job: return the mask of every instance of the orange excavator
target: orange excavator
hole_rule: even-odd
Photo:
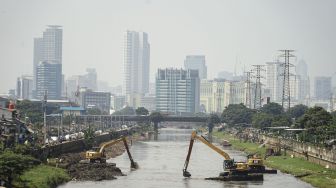
[[[233,181],[262,181],[263,179],[263,174],[259,173],[250,173],[248,163],[242,162],[236,162],[225,152],[208,141],[202,136],[197,135],[197,134],[194,130],[191,135],[191,137],[187,156],[185,162],[183,170],[183,176],[186,177],[190,177],[191,175],[187,170],[193,146],[194,143],[196,139],[200,141],[222,156],[224,158],[223,169],[224,167],[224,172],[220,173],[219,177],[211,178],[205,178],[208,179],[212,180]],[[259,158],[254,160],[259,161]]]
[[[101,144],[100,147],[94,147],[93,150],[90,150],[86,152],[86,159],[90,160],[91,163],[98,161],[101,163],[106,163],[105,147],[106,148],[116,144],[120,142],[123,142],[129,158],[131,163],[131,168],[138,168],[138,164],[134,161],[129,150],[126,137],[122,136],[124,137],[122,137],[118,139],[107,142]]]

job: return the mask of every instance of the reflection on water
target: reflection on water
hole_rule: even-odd
[[[135,171],[130,171],[130,163],[126,153],[114,159],[109,160],[116,163],[127,176],[120,177],[116,180],[97,182],[70,182],[65,185],[61,186],[62,188],[83,187],[105,188],[110,187],[124,188],[128,187],[145,188],[155,188],[159,187],[176,188],[202,188],[206,187],[217,188],[237,187],[241,188],[248,187],[270,187],[274,188],[281,187],[291,188],[306,187],[311,187],[310,185],[298,180],[292,176],[286,174],[280,173],[276,175],[272,174],[264,174],[264,182],[222,182],[207,180],[203,178],[217,176],[223,170],[222,167],[223,158],[219,155],[203,144],[195,142],[189,165],[188,171],[192,174],[192,178],[184,178],[182,175],[182,170],[185,159],[187,153],[191,130],[172,129],[166,128],[160,130],[160,134],[158,134],[157,140],[134,142],[131,150],[134,160],[139,163],[140,168]],[[243,153],[229,148],[224,149],[237,161],[244,161],[246,158]]]

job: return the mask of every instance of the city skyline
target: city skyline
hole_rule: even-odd
[[[183,67],[183,60],[187,54],[203,54],[207,56],[208,76],[211,80],[219,71],[242,72],[243,68],[255,64],[263,64],[268,61],[272,61],[276,57],[278,49],[295,49],[298,59],[303,58],[308,64],[310,77],[323,75],[332,76],[335,71],[327,67],[335,67],[335,59],[333,51],[336,43],[335,33],[336,25],[333,21],[336,4],[333,0],[322,3],[317,3],[313,1],[303,1],[291,2],[291,7],[285,8],[286,2],[267,1],[245,2],[212,1],[206,4],[196,1],[169,1],[164,2],[152,1],[140,1],[136,2],[126,1],[102,1],[101,5],[88,1],[81,1],[81,9],[75,11],[76,2],[60,1],[56,2],[46,1],[21,2],[21,7],[10,1],[1,1],[0,12],[0,21],[3,27],[0,34],[1,43],[0,48],[0,62],[7,67],[1,70],[1,79],[7,79],[0,85],[0,92],[5,93],[10,89],[15,88],[16,78],[24,74],[32,74],[33,50],[34,40],[47,25],[53,24],[62,25],[64,38],[63,51],[63,71],[66,76],[77,75],[84,71],[86,67],[96,67],[99,76],[98,80],[105,80],[111,85],[118,85],[122,83],[123,65],[123,32],[128,29],[145,31],[150,35],[152,47],[150,81],[154,81],[156,69],[167,67]],[[280,10],[284,10],[286,14],[280,14]],[[174,16],[170,13],[174,8]],[[314,16],[310,13],[314,9]],[[315,45],[306,45],[310,43]]]

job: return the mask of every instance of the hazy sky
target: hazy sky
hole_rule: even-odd
[[[303,58],[308,63],[310,76],[323,75],[332,75],[336,70],[336,1],[331,0],[183,0],[22,0],[0,0],[0,92],[3,93],[15,87],[16,78],[22,74],[32,73],[33,59],[33,38],[41,36],[47,25],[63,25],[63,73],[67,76],[84,73],[87,67],[93,67],[97,69],[98,79],[107,81],[112,85],[122,84],[123,76],[123,44],[124,32],[128,29],[148,32],[151,49],[151,79],[153,82],[158,67],[182,67],[185,56],[189,54],[205,54],[208,68],[208,76],[213,79],[219,70],[234,71],[236,59],[248,69],[254,64],[261,64],[274,59],[280,49],[295,49],[298,59]],[[237,71],[241,72],[243,66],[238,66]]]

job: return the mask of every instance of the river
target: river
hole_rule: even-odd
[[[182,170],[187,152],[191,131],[186,129],[174,129],[166,128],[159,131],[158,140],[140,141],[134,142],[131,148],[131,152],[135,161],[139,164],[140,168],[134,171],[130,171],[130,163],[126,153],[116,158],[108,160],[115,163],[127,176],[117,177],[117,180],[94,182],[78,182],[72,181],[59,187],[61,188],[80,188],[84,187],[107,188],[113,187],[116,188],[190,188],[204,188],[209,187],[213,188],[254,187],[280,188],[284,187],[289,188],[298,188],[313,187],[308,184],[290,175],[279,172],[276,174],[264,174],[264,182],[224,182],[205,180],[203,179],[207,177],[215,177],[223,170],[222,166],[223,158],[205,145],[197,141],[194,145],[188,170],[192,174],[191,178],[184,178],[182,175]],[[242,161],[246,159],[244,153],[229,148],[225,148],[226,152],[237,161]]]

